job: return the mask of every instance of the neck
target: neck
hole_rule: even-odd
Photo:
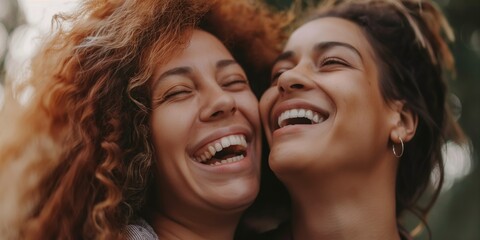
[[[384,169],[373,173],[355,175],[355,173],[322,175],[318,174],[308,179],[298,177],[293,181],[284,181],[292,197],[292,232],[294,239],[329,239],[333,240],[348,239],[367,240],[378,239],[390,239],[395,240],[399,239],[395,209],[395,174],[382,174],[389,171]]]
[[[196,214],[182,215],[182,213],[175,213],[161,212],[152,217],[152,225],[160,240],[178,240],[182,239],[201,240],[213,239],[224,240],[231,240],[234,238],[234,234],[241,215],[237,214],[223,215],[210,212],[201,214],[197,213]]]

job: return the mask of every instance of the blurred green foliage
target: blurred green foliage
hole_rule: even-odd
[[[478,151],[480,147],[480,126],[480,113],[479,109],[480,99],[480,14],[480,0],[437,0],[455,31],[456,41],[451,47],[456,60],[457,77],[450,85],[452,92],[458,96],[462,104],[462,112],[459,122],[472,142],[473,148],[473,172],[441,195],[431,214],[430,221],[433,234],[435,240],[461,239],[468,240],[480,239],[480,164]]]

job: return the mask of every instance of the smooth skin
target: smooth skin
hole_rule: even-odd
[[[271,150],[269,163],[273,171],[286,186],[292,197],[293,211],[292,228],[294,239],[399,239],[395,213],[395,180],[398,161],[391,151],[392,143],[399,143],[399,136],[405,141],[412,139],[416,126],[416,118],[400,101],[386,102],[381,94],[379,86],[379,65],[372,47],[360,28],[353,23],[339,18],[327,17],[311,21],[297,29],[291,36],[272,71],[272,85],[263,95],[260,102],[261,115]],[[297,120],[289,118],[285,120],[285,112],[292,116],[292,110],[300,112],[303,108],[303,115],[318,116],[314,124],[299,124]]]
[[[261,141],[261,125],[258,110],[258,102],[251,90],[245,73],[222,43],[212,35],[201,30],[194,30],[190,43],[182,52],[157,70],[153,83],[153,109],[151,123],[157,159],[156,163],[157,167],[156,172],[158,211],[153,218],[153,226],[160,239],[233,239],[234,232],[242,213],[254,200],[259,190]],[[247,146],[242,153],[244,157],[238,161],[213,165],[199,162],[209,146],[228,136],[244,136]]]

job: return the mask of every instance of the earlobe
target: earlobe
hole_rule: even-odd
[[[410,108],[405,105],[405,102],[401,101],[394,101],[393,107],[396,113],[396,120],[395,126],[392,130],[390,134],[390,138],[393,143],[400,143],[400,137],[405,143],[411,140],[415,134],[418,123],[418,118],[417,114],[413,112]]]

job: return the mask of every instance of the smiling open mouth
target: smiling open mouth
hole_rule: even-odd
[[[290,125],[297,125],[301,124],[306,125],[318,124],[324,121],[329,117],[325,115],[308,109],[304,109],[298,108],[300,109],[290,109],[283,112],[282,112],[278,118],[277,123],[280,128]]]
[[[231,135],[222,138],[209,144],[204,148],[197,153],[193,159],[197,162],[204,164],[213,166],[235,162],[242,160],[246,156],[247,152],[247,143],[244,135]]]

